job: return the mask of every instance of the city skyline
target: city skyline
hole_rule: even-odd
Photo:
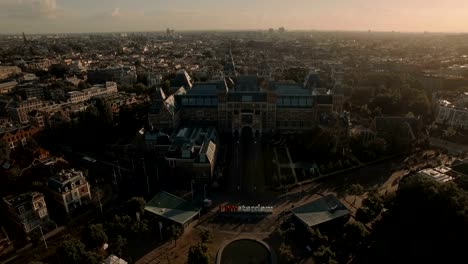
[[[467,32],[465,27],[468,23],[468,3],[462,0],[434,1],[415,0],[410,2],[398,0],[387,3],[377,3],[367,0],[352,0],[314,1],[298,0],[290,2],[275,0],[232,1],[206,0],[194,2],[183,0],[171,1],[161,0],[157,1],[143,0],[136,1],[120,0],[104,0],[99,2],[88,0],[77,1],[65,0],[1,0],[0,5],[0,33],[70,33],[148,31],[159,31],[168,28],[185,31],[192,30],[253,30],[283,27],[289,30],[396,31],[405,32]]]

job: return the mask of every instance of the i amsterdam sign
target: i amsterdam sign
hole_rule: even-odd
[[[249,206],[239,205],[241,206],[235,205],[228,205],[226,206],[219,206],[219,212],[222,213],[253,213],[266,214],[270,214],[274,211],[272,206],[259,206],[261,205],[253,206]]]

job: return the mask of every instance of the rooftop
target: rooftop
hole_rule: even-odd
[[[18,195],[11,195],[3,198],[4,202],[8,204],[10,206],[16,207],[26,203],[32,203],[33,200],[40,197],[43,197],[43,194],[38,192],[28,192],[30,193],[25,193]]]
[[[280,95],[299,95],[304,96],[311,95],[310,91],[306,89],[304,89],[302,85],[295,83],[276,83],[275,88],[276,92]]]
[[[126,264],[129,263],[124,260],[112,254],[104,260],[103,264]]]
[[[72,179],[73,179],[77,177],[81,177],[83,176],[82,172],[78,170],[76,171],[73,169],[69,169],[71,170],[63,170],[58,173],[54,176],[50,178],[50,179],[63,184]]]
[[[333,195],[327,195],[312,202],[296,208],[292,210],[293,214],[307,226],[311,227],[351,214],[347,207],[343,204]]]
[[[440,167],[438,168],[429,168],[419,171],[419,174],[427,176],[432,178],[438,182],[443,183],[448,182],[453,180],[454,178],[449,175],[445,174],[451,169],[444,167]]]
[[[149,201],[145,207],[145,210],[152,213],[180,224],[184,224],[193,218],[198,215],[201,209],[192,205],[192,204],[183,199],[169,193],[162,191],[157,194],[153,199]]]

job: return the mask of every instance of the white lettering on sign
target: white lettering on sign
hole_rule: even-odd
[[[235,205],[229,205],[225,206],[220,206],[219,209],[220,212],[247,213],[272,213],[273,211],[273,207],[271,206],[263,206],[259,205],[255,206],[247,206],[243,205],[239,206]]]

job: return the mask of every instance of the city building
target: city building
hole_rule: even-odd
[[[25,146],[27,145],[29,140],[39,131],[39,128],[34,127],[30,126],[20,126],[10,125],[12,126],[8,126],[1,128],[0,129],[0,140],[5,140],[3,141],[7,142],[10,147],[10,149],[14,149],[20,146]]]
[[[440,100],[437,113],[435,120],[436,123],[438,124],[451,126],[456,128],[467,129],[468,127],[468,108],[462,107],[457,107],[453,104],[445,100]]]
[[[30,120],[28,120],[28,115],[31,111],[35,110],[39,110],[43,107],[44,103],[42,100],[35,98],[31,98],[33,99],[29,99],[21,101],[16,101],[12,102],[6,106],[6,110],[12,120],[18,122],[22,123],[26,123]]]
[[[53,177],[49,178],[47,184],[49,189],[54,197],[54,200],[64,207],[65,211],[69,213],[74,209],[84,204],[88,203],[91,199],[91,192],[89,184],[81,171],[77,171],[73,169],[68,170],[63,170]]]
[[[0,66],[0,80],[3,79],[5,79],[12,75],[17,74],[22,72],[20,68],[16,66]]]
[[[135,66],[118,66],[116,67],[112,67],[105,69],[93,69],[87,71],[87,78],[90,83],[101,83],[111,81],[115,82],[122,86],[130,86],[136,83],[137,75]]]
[[[153,132],[149,131],[145,133],[145,139],[148,148],[152,150],[158,150],[158,153],[164,157],[169,167],[182,172],[190,172],[194,173],[194,178],[202,180],[210,180],[214,177],[219,143],[219,139],[215,128],[195,128],[183,127],[173,133],[170,137],[162,132]]]
[[[284,132],[296,132],[314,129],[320,121],[333,111],[343,109],[334,99],[333,91],[325,88],[317,88],[314,79],[317,75],[309,75],[303,85],[293,82],[277,82],[271,81],[267,82],[256,75],[243,75],[233,78],[233,88],[229,90],[227,80],[194,83],[191,89],[183,93],[174,94],[174,103],[172,97],[158,96],[153,102],[152,110],[158,110],[149,113],[149,123],[156,128],[175,128],[180,125],[185,126],[197,125],[217,127],[221,132],[241,132],[243,128],[249,128],[253,133],[258,134],[275,130],[280,130]]]
[[[16,92],[21,95],[24,99],[31,99],[36,98],[41,100],[45,100],[45,95],[44,88],[48,85],[42,84],[24,84],[26,85],[21,85],[16,87]]]
[[[113,94],[118,92],[117,84],[114,82],[107,82],[103,85],[94,85],[93,87],[79,91],[74,91],[68,92],[66,96],[68,100],[68,102],[74,103],[78,103],[90,100],[92,98],[105,95]]]
[[[3,201],[6,206],[8,213],[10,217],[25,233],[29,233],[44,224],[49,221],[49,217],[46,204],[42,193],[34,192],[29,192],[18,195],[14,195],[8,196],[3,198]]]
[[[44,128],[46,125],[46,115],[42,111],[34,110],[28,114],[29,123],[33,126],[39,128]]]
[[[14,88],[15,88],[18,83],[15,81],[9,81],[11,82],[0,83],[0,94],[6,94],[10,93],[13,89]]]

